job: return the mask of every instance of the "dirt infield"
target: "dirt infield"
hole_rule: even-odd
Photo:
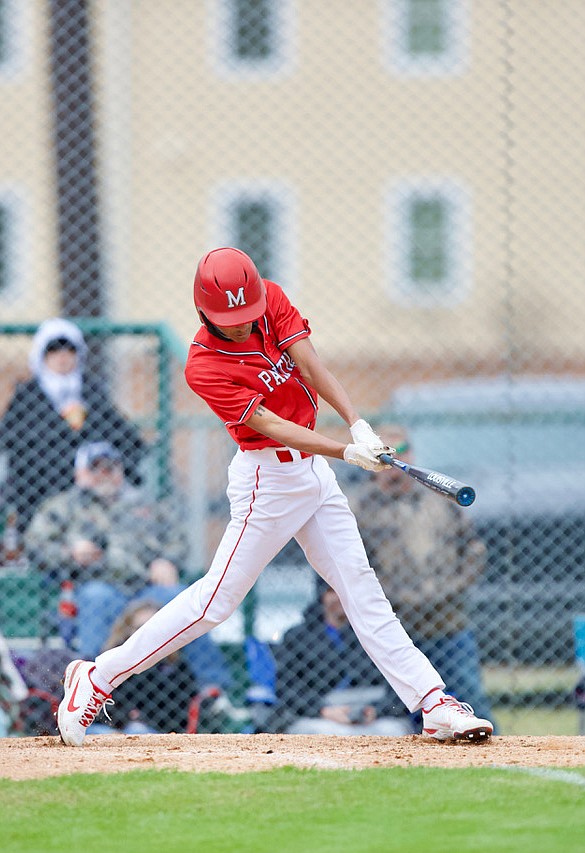
[[[283,766],[324,769],[359,769],[373,767],[406,766],[475,767],[484,766],[551,767],[585,767],[585,737],[494,737],[486,744],[438,743],[416,735],[400,737],[358,737],[274,735],[171,735],[89,736],[83,748],[77,749],[64,747],[58,737],[47,737],[0,740],[0,777],[21,780],[76,773],[108,773],[150,768],[171,769],[194,772],[221,772],[232,773],[267,770]]]

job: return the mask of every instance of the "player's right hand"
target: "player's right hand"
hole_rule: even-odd
[[[379,472],[386,469],[388,467],[383,463],[378,458],[381,453],[392,453],[392,448],[384,445],[380,447],[372,447],[370,444],[359,443],[355,444],[348,444],[345,449],[343,455],[344,460],[349,464],[358,466],[366,470]]]

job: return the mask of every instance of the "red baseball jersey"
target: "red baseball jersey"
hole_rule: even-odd
[[[318,409],[318,396],[315,390],[308,384],[287,352],[287,347],[310,334],[309,324],[291,303],[279,285],[266,280],[267,310],[258,321],[257,328],[245,342],[225,341],[210,333],[204,325],[200,328],[191,345],[185,369],[185,377],[192,390],[206,402],[211,409],[224,423],[229,433],[242,449],[259,449],[272,446],[279,446],[277,442],[251,429],[244,423],[261,403],[278,416],[314,430]]]

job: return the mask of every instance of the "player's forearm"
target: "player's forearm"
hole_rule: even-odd
[[[355,423],[360,417],[350,400],[344,388],[339,382],[326,368],[322,367],[322,370],[318,373],[317,382],[314,381],[311,383],[321,398],[331,405],[349,427]]]
[[[342,385],[323,363],[313,347],[309,339],[303,339],[290,347],[288,351],[300,370],[303,376],[317,392],[321,398],[331,405],[334,409],[347,424],[351,425],[359,419],[359,415]]]
[[[342,459],[346,445],[280,417],[261,405],[246,422],[249,427],[284,446],[308,453],[324,455],[334,458]]]

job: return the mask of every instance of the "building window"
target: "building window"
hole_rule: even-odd
[[[8,220],[9,215],[7,207],[0,202],[0,295],[6,292],[8,285],[9,271],[8,256],[9,246],[8,229],[9,225]]]
[[[272,183],[268,186],[251,181],[221,186],[216,195],[214,220],[217,224],[214,245],[230,245],[245,251],[254,260],[262,277],[276,281],[290,292],[293,276],[291,260],[294,255],[294,218],[291,192],[279,183]]]
[[[26,251],[23,245],[25,230],[23,226],[23,208],[22,198],[14,188],[0,187],[0,298],[13,299],[22,287],[22,277],[23,273],[22,260],[26,255]]]
[[[404,224],[408,231],[407,242],[409,253],[408,265],[410,279],[420,286],[443,286],[448,270],[446,241],[449,214],[446,199],[440,196],[427,195],[411,198],[407,208],[408,221]]]
[[[7,8],[5,0],[0,0],[0,66],[6,62],[8,48],[7,41]]]
[[[469,206],[467,192],[452,180],[430,180],[406,181],[393,188],[389,194],[387,244],[389,248],[388,271],[388,291],[393,300],[404,304],[426,306],[450,306],[464,298],[470,287],[471,251]]]
[[[263,276],[272,279],[276,277],[275,250],[277,239],[276,232],[278,225],[278,210],[272,201],[257,199],[243,199],[234,203],[233,214],[233,228],[236,245],[252,257],[259,268],[263,270]]]
[[[275,34],[275,21],[274,6],[270,0],[232,0],[233,30],[233,47],[235,56],[241,61],[262,61],[268,59],[274,54],[276,41]]]
[[[446,21],[446,0],[410,0],[406,9],[407,18],[406,23],[406,40],[408,52],[414,56],[439,56],[446,51],[447,44]]]
[[[8,78],[22,70],[24,55],[24,46],[28,41],[28,27],[30,15],[30,10],[25,2],[18,2],[18,0],[0,0],[0,75],[4,78]]]
[[[468,0],[380,0],[383,4],[383,20],[384,53],[386,64],[393,73],[416,75],[436,75],[457,73],[462,70],[466,54],[467,10]]]
[[[277,3],[272,0],[219,0],[211,5],[209,19],[213,37],[213,58],[218,64],[218,69],[221,75],[244,77],[272,76],[288,69],[290,65],[293,30],[293,0],[281,0]]]

